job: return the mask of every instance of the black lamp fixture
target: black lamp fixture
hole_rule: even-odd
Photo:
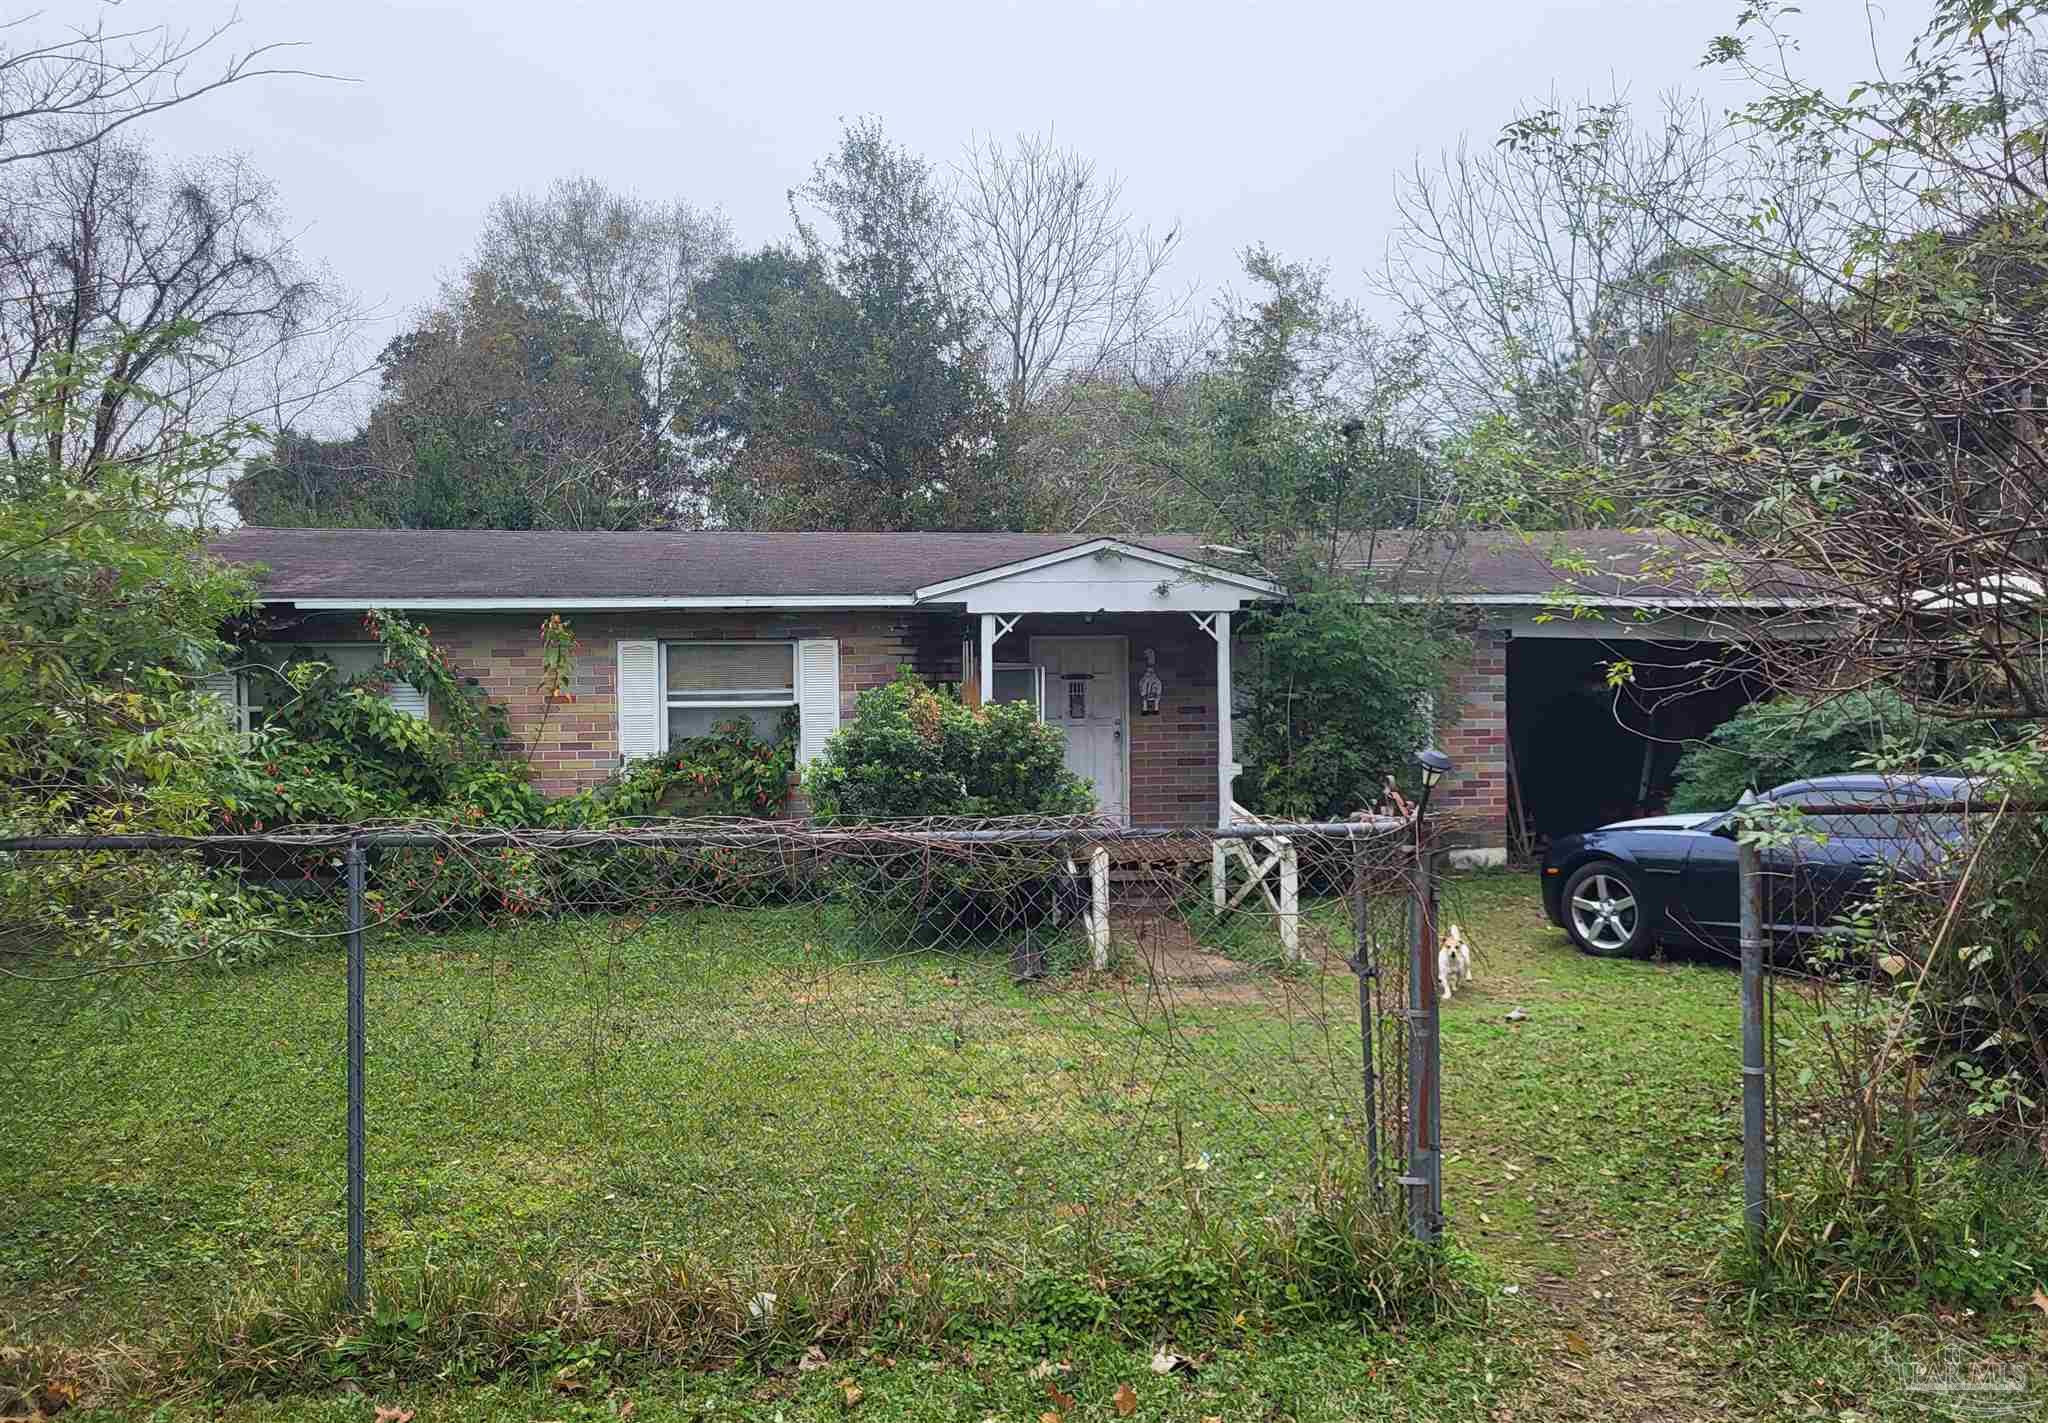
[[[1421,769],[1422,789],[1421,805],[1418,811],[1418,820],[1426,811],[1432,792],[1440,781],[1454,769],[1454,764],[1446,754],[1433,747],[1416,752],[1414,760]]]

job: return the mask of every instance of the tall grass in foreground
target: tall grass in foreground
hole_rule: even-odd
[[[1171,1240],[1078,1228],[1021,1264],[994,1266],[930,1229],[904,1236],[898,1224],[855,1212],[830,1220],[790,1220],[766,1237],[749,1262],[651,1253],[613,1261],[523,1257],[373,1275],[370,1306],[352,1311],[328,1274],[277,1289],[244,1289],[209,1312],[167,1321],[155,1346],[93,1352],[52,1348],[0,1351],[0,1403],[121,1398],[281,1394],[345,1382],[481,1381],[506,1375],[550,1376],[567,1392],[586,1378],[618,1379],[665,1368],[791,1367],[823,1350],[932,1350],[994,1330],[1035,1327],[1063,1334],[1099,1333],[1129,1342],[1172,1340],[1190,1352],[1209,1339],[1342,1321],[1375,1326],[1476,1319],[1485,1308],[1474,1262],[1454,1244],[1430,1248],[1408,1237],[1397,1198],[1376,1198],[1363,1177],[1329,1162],[1295,1205],[1254,1221],[1206,1216],[1191,1178],[1185,1228]]]

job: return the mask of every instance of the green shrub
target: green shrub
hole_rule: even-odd
[[[1440,686],[1453,643],[1417,613],[1366,603],[1350,588],[1307,591],[1282,609],[1252,614],[1244,626],[1250,651],[1242,683],[1250,698],[1236,720],[1236,752],[1246,768],[1236,783],[1249,808],[1272,819],[1339,820],[1378,801],[1387,775],[1409,785],[1414,774],[1413,753],[1434,739],[1427,711]]]
[[[771,818],[779,813],[786,799],[797,753],[798,719],[794,707],[784,714],[774,739],[758,738],[751,722],[741,717],[716,723],[709,734],[684,741],[663,755],[635,762],[603,785],[548,803],[545,816],[549,824],[564,828],[598,828],[657,815],[730,815]]]
[[[829,824],[926,818],[1081,815],[1094,808],[1092,790],[1064,766],[1064,739],[1058,729],[1039,722],[1029,705],[1007,703],[972,710],[906,672],[890,684],[861,694],[854,718],[833,735],[805,775],[804,785],[816,816]],[[838,892],[882,912],[871,917],[885,935],[988,940],[1070,920],[1079,908],[1067,847],[1056,845],[980,846],[953,856],[882,842],[832,860],[832,880]]]
[[[1026,703],[1006,703],[973,710],[906,671],[893,682],[860,695],[853,719],[834,733],[806,773],[803,786],[817,818],[830,823],[933,817],[1064,816],[1083,814],[1095,808],[1091,789],[1064,765],[1064,738],[1058,729],[1039,721]]]
[[[1944,770],[1957,768],[1969,751],[1999,740],[1997,724],[1926,718],[1893,692],[1874,688],[1823,700],[1786,696],[1750,705],[1686,751],[1678,762],[1671,811],[1718,810],[1734,805],[1744,793],[1808,777],[1851,772],[1875,764],[1898,770]]]
[[[1829,1313],[1880,1302],[1971,1309],[1992,1313],[2048,1282],[2048,1219],[2038,1168],[1948,1152],[1938,1156],[1895,1154],[1853,1181],[1832,1162],[1794,1162],[1775,1193],[1763,1269],[1744,1252],[1736,1256],[1735,1272],[1769,1305]]]

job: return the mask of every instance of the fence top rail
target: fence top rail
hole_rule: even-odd
[[[1963,815],[1986,817],[2002,814],[2048,814],[2048,801],[2006,801],[1988,797],[1969,800],[1934,800],[1886,799],[1880,798],[1812,805],[1782,806],[1766,801],[1755,801],[1734,808],[1738,814],[1749,811],[1791,810],[1803,818],[1826,818],[1883,815],[1901,816],[1934,815]]]
[[[446,846],[466,849],[533,848],[589,848],[608,845],[737,848],[753,846],[919,846],[1018,844],[1102,846],[1123,843],[1261,840],[1277,837],[1353,840],[1412,836],[1414,820],[1385,816],[1362,816],[1348,821],[1242,824],[1223,827],[1004,824],[981,828],[934,828],[924,822],[823,826],[792,822],[737,822],[619,830],[457,829],[428,826],[317,827],[266,833],[189,836],[150,834],[0,836],[0,853],[266,849],[331,850]]]

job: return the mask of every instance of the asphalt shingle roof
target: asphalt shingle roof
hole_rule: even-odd
[[[398,603],[411,599],[909,597],[919,588],[1089,542],[1091,535],[1018,533],[650,532],[315,530],[247,527],[222,533],[209,547],[224,560],[263,566],[262,591],[268,600],[345,599]],[[1576,596],[1668,598],[1697,593],[1705,556],[1658,535],[1619,531],[1444,536],[1409,530],[1349,535],[1338,561],[1388,589],[1427,596],[1542,599],[1568,587]],[[1199,535],[1122,535],[1126,542],[1173,556],[1243,571],[1242,561],[1205,550]]]
[[[363,597],[398,602],[408,598],[861,597],[910,596],[917,588],[1088,542],[1088,535],[968,533],[423,531],[242,528],[224,533],[209,545],[215,554],[232,562],[261,564],[264,596],[275,601]],[[1128,540],[1176,556],[1203,561],[1198,537],[1178,535]]]

